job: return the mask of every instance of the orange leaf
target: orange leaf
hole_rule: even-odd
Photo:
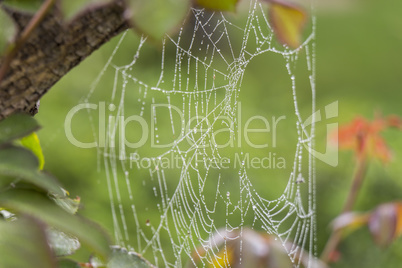
[[[391,153],[380,133],[388,127],[399,127],[400,118],[394,116],[387,119],[380,117],[372,121],[369,121],[361,117],[357,117],[351,122],[339,128],[337,135],[333,135],[334,137],[338,137],[339,145],[339,149],[353,150],[359,159],[369,156],[378,158],[385,163],[391,160]]]
[[[277,1],[270,1],[271,5],[269,11],[269,16],[274,32],[279,40],[282,44],[287,45],[292,48],[296,48],[300,46],[302,38],[302,32],[304,27],[307,20],[307,16],[304,10],[297,6],[292,4],[276,0]]]
[[[397,203],[396,206],[397,224],[396,223],[395,237],[402,235],[402,203]]]
[[[383,162],[385,163],[390,161],[392,157],[392,155],[390,151],[382,137],[377,136],[373,142],[373,154]]]
[[[388,124],[390,127],[394,127],[402,130],[402,119],[396,115],[391,115],[390,117],[389,115],[387,122],[388,120]]]

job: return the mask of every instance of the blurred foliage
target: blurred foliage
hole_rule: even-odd
[[[196,0],[196,3],[200,6],[211,10],[222,11],[228,11],[235,12],[236,10],[236,6],[238,2],[238,0],[224,0],[220,1],[200,0]]]
[[[366,213],[361,213],[351,212],[342,214],[335,219],[332,225],[334,230],[342,230],[345,236],[350,235],[359,228],[366,226],[369,230],[374,242],[379,246],[383,248],[390,246],[393,242],[401,236],[402,232],[402,202],[398,201],[390,203],[380,204],[370,212]]]
[[[2,120],[0,124],[1,128],[0,135],[0,144],[7,144],[18,138],[22,138],[39,129],[40,127],[36,120],[32,118],[27,117],[26,115],[22,115],[18,114],[13,117],[14,118]]]
[[[336,131],[336,139],[339,139],[339,150],[353,150],[358,161],[360,161],[364,158],[373,158],[381,160],[384,163],[389,163],[392,158],[391,152],[381,134],[386,130],[391,128],[402,129],[402,121],[398,116],[394,115],[386,117],[378,116],[372,121],[368,121],[367,119],[360,117],[356,117],[353,121],[346,125],[341,126],[339,130]],[[331,139],[335,137],[330,137]]]
[[[301,8],[293,4],[288,4],[287,2],[279,1],[271,1],[269,12],[269,18],[273,28],[273,30],[280,42],[292,48],[297,48],[301,45],[302,41],[302,36],[303,30],[307,21],[307,15],[305,11]]]
[[[45,231],[42,224],[38,221],[28,217],[23,216],[14,222],[7,222],[0,219],[0,248],[2,256],[0,263],[1,267],[39,267],[50,268],[55,267],[55,261],[46,238]]]
[[[107,264],[107,268],[150,268],[154,267],[149,261],[145,260],[142,256],[137,253],[133,252],[130,252],[123,248],[117,246],[113,248],[111,257]],[[92,263],[93,267],[98,267],[98,264],[94,265],[94,264],[99,262],[96,260],[92,259],[90,263]]]
[[[193,257],[196,264],[200,267],[202,263],[199,263],[200,257],[206,254],[205,248],[212,247],[216,247],[220,248],[219,253],[211,257],[212,263],[206,267],[226,267],[239,268],[243,267],[262,268],[273,268],[277,267],[284,268],[291,268],[296,266],[304,267],[327,268],[327,265],[319,260],[310,263],[309,254],[308,252],[303,251],[291,261],[288,255],[288,251],[298,247],[289,240],[284,244],[273,235],[266,234],[265,232],[257,232],[246,227],[243,231],[227,231],[223,229],[216,231],[207,242],[193,253]],[[195,267],[192,263],[188,263],[187,268]],[[236,238],[241,237],[241,239]]]
[[[38,10],[41,5],[43,1],[44,0],[3,0],[2,3],[3,4],[8,7],[16,8],[23,11],[33,13]]]
[[[176,32],[186,16],[190,7],[190,1],[186,0],[148,0],[146,1],[130,0],[129,3],[131,14],[131,18],[134,29],[146,35],[153,40],[160,41],[166,33]]]
[[[64,15],[66,19],[70,19],[81,12],[86,8],[91,5],[96,5],[109,2],[107,1],[109,0],[71,0],[67,1],[61,1],[61,7],[63,14]]]
[[[0,56],[4,53],[8,43],[10,42],[15,35],[15,29],[12,21],[10,17],[5,14],[4,12],[0,12],[0,25],[3,27],[0,27]]]
[[[66,195],[66,191],[62,189],[56,180],[40,170],[40,164],[34,153],[41,149],[38,141],[32,146],[27,146],[35,152],[20,147],[15,139],[25,136],[29,136],[40,127],[31,116],[18,114],[0,122],[0,205],[3,215],[9,215],[0,220],[0,251],[2,255],[0,262],[0,267],[55,267],[56,262],[55,255],[69,255],[79,248],[78,239],[96,253],[103,259],[107,259],[109,254],[109,247],[110,243],[105,233],[96,225],[62,208],[66,206],[58,206],[53,200],[58,200],[57,204],[70,203],[69,199]],[[75,244],[68,251],[69,244]],[[64,232],[72,236],[70,240]]]
[[[57,181],[41,170],[40,163],[35,155],[40,148],[39,140],[35,140],[34,146],[21,147],[16,138],[24,136],[38,138],[32,134],[40,127],[30,115],[16,114],[0,122],[0,244],[0,251],[3,255],[0,259],[0,267],[22,267],[26,268],[49,267],[90,267],[122,268],[127,267],[152,267],[149,263],[138,255],[116,247],[110,250],[111,242],[105,232],[97,225],[76,214],[80,203],[80,199],[69,199],[67,191],[63,189]],[[85,263],[81,264],[75,261],[66,259],[59,259],[55,257],[63,257],[72,255],[81,247],[81,243],[87,246],[96,256],[97,266],[93,263]]]

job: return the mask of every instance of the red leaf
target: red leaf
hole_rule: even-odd
[[[394,127],[399,129],[402,130],[402,119],[399,117],[395,115],[391,115],[390,117],[389,115],[387,122],[388,120],[388,124],[390,127]]]
[[[377,158],[385,163],[391,160],[391,153],[380,133],[389,127],[402,127],[402,120],[395,116],[391,116],[386,120],[381,117],[377,118],[371,122],[361,117],[357,117],[350,123],[340,127],[338,131],[338,140],[340,149],[353,150],[358,158],[361,159],[368,156]]]

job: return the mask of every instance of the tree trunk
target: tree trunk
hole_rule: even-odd
[[[11,62],[6,74],[0,82],[0,120],[18,112],[28,112],[32,114],[36,113],[36,105],[40,99],[56,82],[98,48],[114,36],[129,28],[129,24],[124,14],[126,10],[123,0],[115,0],[109,3],[90,7],[79,14],[69,22],[65,22],[57,5],[49,12],[23,45]],[[16,23],[19,32],[26,27],[33,15],[2,7]],[[0,59],[0,67],[5,60]]]

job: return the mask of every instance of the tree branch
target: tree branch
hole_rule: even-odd
[[[32,18],[27,26],[22,32],[15,44],[10,45],[11,48],[9,48],[3,64],[1,65],[0,72],[0,82],[1,82],[7,71],[12,60],[15,56],[21,47],[26,41],[35,28],[37,27],[44,17],[54,4],[56,0],[46,0],[36,14]]]
[[[34,28],[13,57],[2,80],[0,80],[0,120],[18,112],[31,112],[40,98],[61,78],[99,47],[116,35],[129,28],[129,24],[124,14],[126,9],[123,0],[115,0],[109,3],[91,7],[85,10],[67,23],[62,19],[62,15],[57,5],[45,15],[39,24]],[[2,6],[16,24],[20,32],[26,31],[33,15],[10,9]],[[5,59],[0,59],[1,70],[7,63]]]

